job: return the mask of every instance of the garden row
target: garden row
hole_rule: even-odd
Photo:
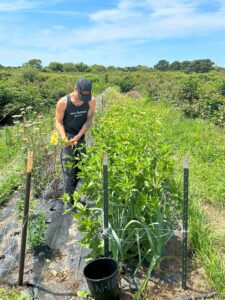
[[[141,100],[136,101],[121,95],[113,89],[107,99],[112,98],[114,101],[98,119],[92,128],[91,133],[94,140],[94,146],[86,148],[88,153],[84,155],[80,166],[82,170],[80,175],[83,180],[81,188],[73,194],[76,201],[84,194],[95,204],[95,208],[88,208],[80,203],[76,202],[78,210],[74,217],[78,220],[78,229],[85,234],[81,244],[92,250],[90,254],[94,258],[103,254],[103,237],[102,233],[103,227],[103,185],[102,166],[103,154],[107,152],[109,168],[108,178],[109,202],[109,217],[110,227],[107,233],[109,240],[111,255],[116,259],[129,265],[132,260],[136,269],[135,274],[145,262],[152,268],[155,263],[159,266],[162,258],[165,254],[165,247],[167,242],[173,234],[175,219],[178,213],[179,199],[174,179],[174,164],[169,147],[159,142],[159,128],[158,119],[151,117],[151,108]]]
[[[224,229],[220,222],[224,216],[224,176],[225,138],[223,130],[206,121],[200,120],[187,120],[181,113],[164,102],[152,102],[141,100],[135,101],[111,91],[111,97],[115,101],[99,119],[91,130],[95,143],[83,158],[83,168],[81,174],[83,182],[80,190],[73,195],[76,200],[85,193],[89,199],[96,202],[96,208],[91,210],[78,203],[78,212],[75,216],[78,220],[79,228],[85,235],[82,244],[91,249],[93,257],[103,254],[103,195],[102,161],[103,153],[107,153],[109,157],[109,193],[110,229],[108,233],[112,255],[116,259],[129,262],[136,257],[136,271],[145,260],[152,267],[151,262],[158,262],[159,267],[168,240],[173,234],[175,220],[180,219],[183,166],[183,157],[188,154],[190,162],[190,249],[200,260],[207,274],[209,282],[223,299],[225,292]],[[216,216],[218,224],[213,223]]]

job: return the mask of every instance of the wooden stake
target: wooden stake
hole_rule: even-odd
[[[23,220],[23,224],[21,242],[20,256],[19,267],[19,272],[18,285],[21,286],[23,285],[24,264],[25,260],[26,243],[27,235],[28,218],[29,214],[29,203],[30,197],[31,181],[31,177],[33,161],[33,153],[29,151],[27,161],[27,172],[25,194],[24,209]]]

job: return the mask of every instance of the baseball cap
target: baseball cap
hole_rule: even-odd
[[[78,98],[82,101],[90,101],[92,97],[91,90],[92,90],[92,86],[91,81],[85,78],[81,78],[76,82],[76,86],[78,94]]]

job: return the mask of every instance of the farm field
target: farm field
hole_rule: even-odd
[[[81,176],[83,180],[79,189],[74,195],[75,201],[84,195],[95,204],[95,209],[89,210],[81,203],[76,204],[78,211],[74,215],[78,230],[83,234],[81,245],[90,249],[92,258],[103,254],[103,246],[101,233],[103,200],[102,185],[102,155],[107,152],[109,159],[109,215],[110,227],[109,238],[111,254],[113,258],[126,264],[133,260],[135,264],[134,274],[142,279],[139,290],[129,294],[132,299],[170,299],[199,294],[195,292],[184,292],[180,289],[173,295],[171,285],[164,282],[160,292],[146,276],[157,278],[157,274],[166,275],[165,268],[173,268],[172,262],[167,257],[173,250],[179,254],[179,244],[173,244],[173,237],[182,232],[183,159],[187,154],[190,166],[189,201],[189,259],[201,268],[205,280],[195,287],[202,293],[216,293],[215,299],[225,299],[225,255],[224,251],[225,235],[225,189],[224,185],[225,165],[225,135],[223,127],[224,118],[223,95],[219,94],[223,81],[222,75],[213,73],[204,77],[179,74],[138,74],[148,78],[143,96],[141,93],[137,75],[129,74],[139,89],[139,97],[133,95],[131,91],[125,95],[125,91],[121,94],[121,87],[109,88],[105,96],[99,98],[100,104],[90,134],[94,141],[94,145],[87,148],[87,155],[83,156]],[[46,112],[36,111],[23,103],[14,116],[14,126],[5,127],[0,132],[1,153],[0,158],[0,203],[7,205],[11,192],[18,188],[22,203],[23,193],[25,161],[28,149],[34,151],[33,196],[36,203],[45,188],[56,189],[61,179],[58,157],[60,145],[50,145],[51,134],[55,131],[53,101],[56,95],[52,96],[52,103]],[[108,74],[107,83],[101,84],[102,74],[96,82],[96,93],[103,91],[118,74]],[[197,82],[199,88],[190,96],[189,92],[195,89],[193,82]],[[179,90],[175,89],[175,76],[180,84]],[[5,113],[9,113],[10,101],[4,107]],[[183,104],[176,94],[186,98]],[[180,277],[171,284],[179,285]],[[180,266],[176,266],[176,272],[180,271]],[[62,86],[61,95],[66,90]],[[169,96],[171,89],[175,94]],[[203,100],[207,91],[208,98]],[[185,91],[184,86],[190,89]]]

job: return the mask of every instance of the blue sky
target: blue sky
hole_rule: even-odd
[[[168,62],[209,58],[217,65],[225,67],[225,0],[115,0],[6,0],[0,0],[0,64],[7,66],[19,66],[33,58],[41,59],[44,67],[53,61],[62,62],[83,62],[89,65],[96,64],[123,66],[147,65],[152,68],[161,58],[170,61]]]

